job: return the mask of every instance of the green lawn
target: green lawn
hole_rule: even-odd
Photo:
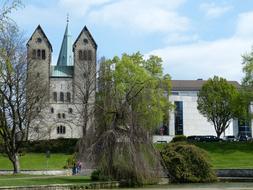
[[[0,175],[0,187],[3,186],[22,186],[39,185],[58,184],[82,184],[86,183],[91,182],[90,178],[86,176],[40,176],[22,175]]]
[[[195,143],[198,147],[202,148],[207,151],[211,159],[214,168],[218,169],[233,168],[248,168],[253,169],[253,143],[251,142],[213,142],[211,143]]]
[[[234,168],[236,169],[241,168],[248,168],[253,169],[253,143],[251,142],[203,142],[194,144],[207,151],[208,154],[211,160],[213,167],[213,168],[217,169]],[[165,144],[157,144],[155,145],[157,149],[161,149]]]
[[[63,169],[63,167],[66,163],[67,159],[71,156],[70,155],[62,154],[51,154],[50,158],[48,160],[48,169],[47,166],[47,159],[45,154],[39,153],[28,153],[23,156],[20,157],[20,165],[22,170],[43,170],[50,169],[48,170],[57,169]],[[9,162],[8,157],[4,156],[5,155],[0,154],[0,170],[7,169],[12,169],[12,165],[10,161]]]

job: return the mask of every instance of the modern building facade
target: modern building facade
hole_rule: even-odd
[[[52,54],[53,50],[50,42],[41,27],[42,26],[38,26],[27,43],[28,61],[28,76],[36,76],[43,83],[47,85],[48,96],[48,100],[42,110],[38,110],[40,113],[40,117],[37,117],[32,120],[29,130],[29,139],[33,140],[44,139],[67,138],[80,138],[83,134],[83,103],[85,98],[83,92],[88,88],[87,81],[93,80],[93,84],[88,87],[93,88],[94,92],[90,93],[89,105],[93,104],[95,100],[95,85],[96,77],[90,74],[96,72],[96,57],[97,45],[86,26],[83,29],[73,44],[72,43],[71,35],[69,30],[68,21],[67,23],[57,63],[56,65],[52,65]],[[93,116],[90,116],[88,122],[90,125]]]
[[[176,135],[183,135],[187,136],[198,135],[216,135],[214,127],[204,116],[200,114],[197,108],[197,95],[202,86],[206,81],[202,80],[172,80],[172,91],[170,97],[169,95],[169,100],[175,105],[175,109],[172,111],[170,113],[169,127],[166,130],[162,129],[162,131],[159,135],[159,130],[157,135],[154,136],[154,142],[161,141],[169,141]],[[245,124],[245,122],[239,121],[236,119],[232,119],[229,126],[225,132],[222,136],[232,135],[235,136],[243,135],[252,136],[252,128],[249,127],[249,124]],[[234,81],[230,81],[228,82],[238,87],[240,86],[238,82]],[[162,132],[167,131],[167,133]]]

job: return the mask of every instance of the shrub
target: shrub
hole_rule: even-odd
[[[164,161],[165,166],[167,169],[168,175],[172,181],[177,183],[198,182],[211,182],[217,180],[216,176],[214,172],[211,168],[210,162],[205,151],[199,148],[194,145],[190,145],[186,143],[171,143],[162,149],[161,154]]]
[[[60,153],[73,154],[76,150],[76,146],[78,139],[65,139],[62,138],[58,139],[45,140],[35,141],[31,141],[23,142],[21,152],[28,152],[41,153],[45,153],[48,151],[50,151],[52,153]],[[2,151],[1,149],[0,151]]]
[[[104,173],[100,171],[102,170],[96,169],[98,170],[94,170],[91,174],[91,180],[94,181],[108,181],[109,180],[108,177],[107,177],[103,174]]]
[[[172,140],[172,142],[186,142],[187,140],[186,136],[182,135],[176,135]]]
[[[77,154],[75,153],[73,154],[67,159],[66,164],[63,168],[66,169],[72,168],[74,165],[75,162],[76,164],[77,160]]]

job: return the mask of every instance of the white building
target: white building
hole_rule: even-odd
[[[202,86],[206,81],[202,80],[172,80],[172,91],[169,100],[175,105],[175,109],[172,111],[170,113],[169,127],[165,129],[163,126],[160,136],[158,131],[157,135],[155,135],[153,139],[155,142],[160,141],[169,141],[176,135],[183,135],[187,136],[198,135],[216,135],[216,133],[213,124],[207,121],[207,120],[204,116],[200,114],[197,108],[197,95]],[[252,128],[239,123],[237,119],[233,119],[230,123],[229,127],[227,128],[225,132],[222,136],[228,135],[232,135],[237,136],[241,134],[251,136],[252,132]],[[228,82],[238,87],[240,86],[238,82],[234,81],[230,81]]]

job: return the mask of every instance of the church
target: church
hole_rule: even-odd
[[[83,129],[83,93],[87,88],[87,81],[93,81],[93,84],[89,83],[89,88],[94,89],[90,94],[89,105],[93,104],[95,100],[95,91],[96,75],[91,73],[96,73],[96,62],[97,58],[96,54],[97,50],[97,45],[86,25],[72,45],[72,37],[69,28],[69,21],[67,21],[66,27],[57,63],[56,65],[52,65],[52,55],[53,49],[49,40],[40,25],[37,27],[27,43],[27,73],[34,76],[40,80],[41,84],[45,84],[48,98],[41,110],[36,110],[41,113],[35,118],[32,121],[29,128],[28,137],[31,140],[51,139],[62,138],[81,138],[85,129]],[[93,116],[89,116],[88,128],[93,118]]]

